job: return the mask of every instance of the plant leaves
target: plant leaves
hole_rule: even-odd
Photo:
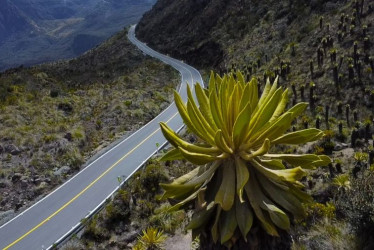
[[[215,197],[215,202],[221,206],[224,211],[226,211],[230,210],[233,205],[235,196],[235,173],[233,165],[230,161],[228,164],[220,166],[223,168],[223,179],[221,183],[220,187]]]
[[[159,161],[170,161],[183,159],[183,155],[180,153],[179,149],[175,148],[174,148],[170,150],[161,157],[160,156]]]
[[[245,241],[247,241],[247,235],[251,228],[253,223],[253,214],[252,210],[248,205],[248,203],[244,202],[240,202],[237,198],[235,202],[236,214],[236,218],[238,226],[240,230]]]
[[[220,232],[221,244],[223,244],[231,239],[234,234],[235,230],[237,226],[237,222],[235,213],[235,209],[233,208],[226,212],[224,210],[222,216],[220,216],[220,222],[219,226],[220,228]]]
[[[235,157],[236,175],[236,188],[237,194],[239,198],[240,202],[244,202],[243,197],[243,189],[246,183],[248,182],[249,178],[249,172],[246,163],[239,157]]]
[[[324,133],[321,130],[313,128],[309,128],[311,129],[306,129],[293,132],[284,135],[272,141],[272,144],[290,144],[292,145],[297,144],[301,144],[317,140],[323,137]]]

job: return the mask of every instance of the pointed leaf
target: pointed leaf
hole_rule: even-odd
[[[232,164],[228,164],[226,165],[222,165],[223,171],[223,179],[220,187],[215,197],[215,202],[221,206],[224,211],[226,211],[230,210],[234,202],[235,194],[235,172]]]
[[[236,184],[237,184],[236,188],[237,194],[240,200],[240,202],[244,202],[243,197],[243,190],[246,183],[248,182],[249,178],[249,172],[246,163],[239,157],[235,157],[236,175]]]
[[[283,181],[294,182],[298,180],[299,180],[306,175],[306,172],[300,167],[298,167],[290,169],[276,170],[268,169],[260,164],[257,160],[254,159],[250,161],[253,167],[265,176],[272,179],[276,181]]]
[[[288,216],[280,209],[274,205],[272,204],[268,204],[265,202],[264,201],[265,206],[266,206],[269,213],[271,219],[276,226],[282,229],[287,230],[290,228],[290,222]]]
[[[192,163],[196,164],[197,165],[203,165],[210,162],[217,160],[218,158],[219,157],[215,156],[204,154],[197,153],[188,151],[180,147],[179,148],[179,149],[181,153],[184,157],[186,159]]]
[[[223,134],[221,130],[218,130],[215,136],[215,142],[216,146],[224,152],[229,153],[227,154],[232,154],[233,152],[233,151],[227,144],[224,137],[223,138]]]
[[[170,150],[165,154],[161,157],[160,156],[159,161],[170,161],[183,159],[183,156],[177,148],[172,148],[174,149]]]
[[[298,103],[290,109],[287,111],[292,113],[292,120],[298,116],[302,113],[303,113],[306,108],[307,108],[308,104],[309,103],[303,102],[299,103]]]
[[[219,224],[221,236],[220,234],[221,241],[221,244],[223,244],[228,241],[233,237],[235,230],[237,226],[237,222],[235,213],[235,209],[230,209],[230,210],[226,212],[224,210],[222,216],[220,216],[220,224]]]
[[[317,140],[323,137],[324,133],[321,130],[313,128],[302,130],[301,130],[289,133],[278,138],[272,141],[272,144],[301,144]]]
[[[220,233],[219,232],[218,226],[221,213],[222,213],[222,208],[219,206],[217,206],[217,209],[215,221],[212,227],[211,231],[212,235],[212,239],[214,243],[217,243],[219,236]]]
[[[196,229],[203,226],[209,221],[212,216],[214,211],[215,211],[215,207],[210,207],[210,209],[205,208],[205,209],[195,212],[194,213],[189,223],[186,228],[188,230],[192,229]]]
[[[262,205],[262,201],[257,197],[256,192],[260,188],[255,180],[255,176],[254,178],[253,175],[249,175],[251,176],[249,182],[246,184],[245,189],[247,195],[250,203],[254,211],[256,216],[260,222],[265,231],[269,234],[275,236],[279,236],[279,235],[275,227],[271,221],[266,216],[262,211],[260,207],[260,202]]]
[[[244,202],[240,202],[237,198],[235,202],[236,214],[236,218],[238,225],[239,228],[245,241],[247,241],[247,235],[251,228],[253,223],[253,214],[252,210],[248,205],[248,203]]]
[[[250,103],[248,103],[238,116],[233,128],[233,137],[235,146],[238,147],[240,146],[243,139],[244,139],[241,135],[243,134],[243,130],[248,126],[251,119],[252,112],[252,108],[250,105]]]

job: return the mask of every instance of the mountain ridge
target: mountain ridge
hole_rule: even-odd
[[[54,1],[42,0],[35,0],[31,2],[26,0],[15,0],[11,2],[7,1],[0,6],[0,71],[5,69],[22,65],[28,66],[30,65],[62,59],[72,58],[78,56],[85,51],[92,48],[126,26],[139,20],[142,14],[152,6],[155,0],[142,0],[138,1],[130,0],[122,1],[114,0],[110,1],[94,0],[87,1],[77,0]]]

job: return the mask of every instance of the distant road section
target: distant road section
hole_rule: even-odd
[[[118,176],[124,182],[146,162],[158,149],[156,145],[162,145],[167,144],[159,128],[159,122],[164,121],[174,130],[182,129],[183,123],[173,102],[168,108],[147,124],[130,136],[122,141],[95,160],[85,168],[58,188],[10,221],[0,227],[0,249],[23,249],[27,250],[48,249],[58,242],[66,238],[80,226],[80,221],[93,213],[105,203],[106,199],[110,197],[119,187]],[[186,84],[198,83],[203,84],[201,76],[196,69],[180,61],[158,53],[136,39],[135,34],[135,26],[131,26],[128,35],[129,40],[145,53],[170,65],[179,71],[182,79],[180,89],[180,93],[183,99],[187,102]]]

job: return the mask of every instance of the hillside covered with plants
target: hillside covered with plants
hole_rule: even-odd
[[[127,30],[123,30],[96,48],[75,59],[40,65],[29,68],[15,68],[0,73],[0,220],[4,221],[25,208],[82,169],[89,158],[100,152],[111,143],[122,137],[127,136],[149,121],[169,105],[172,93],[179,81],[178,76],[172,68],[141,54],[127,39]]]
[[[302,189],[314,198],[314,202],[304,204],[306,219],[292,219],[287,235],[292,238],[288,247],[280,244],[278,249],[370,249],[374,247],[373,233],[374,229],[374,164],[373,125],[374,96],[373,80],[374,76],[374,52],[373,35],[374,5],[370,1],[360,0],[271,1],[233,0],[179,1],[159,0],[150,12],[145,14],[137,27],[137,36],[155,49],[187,61],[205,72],[206,83],[212,79],[209,75],[211,68],[220,74],[242,71],[246,82],[256,77],[258,84],[258,94],[266,92],[266,79],[272,82],[279,76],[279,86],[289,89],[287,110],[299,102],[308,102],[309,106],[304,113],[293,122],[288,132],[295,132],[314,127],[323,131],[324,137],[315,142],[308,142],[300,146],[277,146],[273,149],[279,154],[304,154],[327,155],[333,161],[315,170],[307,170],[308,174],[299,181],[306,187]],[[74,243],[89,246],[106,246],[131,248],[143,240],[142,233],[149,225],[136,224],[137,217],[126,217],[123,222],[121,230],[105,226],[104,237],[88,237]],[[187,161],[171,160],[161,164],[159,170],[169,178],[154,178],[154,182],[173,182],[179,185],[177,177],[183,175],[173,173],[171,169],[185,169]],[[154,206],[160,206],[160,201],[148,198],[149,206],[153,208],[146,217],[141,217],[147,221],[161,213]],[[185,136],[188,142],[200,141],[205,136],[190,128]],[[149,224],[170,234],[176,233],[168,225],[153,223]],[[198,195],[197,202],[186,208],[207,209]],[[128,234],[129,227],[137,233],[126,239],[116,237]],[[260,237],[253,237],[252,242],[255,249],[261,245]],[[102,226],[107,222],[105,214],[100,214],[98,222]],[[195,218],[187,211],[185,224]],[[170,195],[171,204],[175,205],[177,195]],[[143,205],[135,204],[135,211],[141,211]],[[183,156],[190,161],[188,152],[181,150]],[[161,195],[162,189],[158,186],[153,188]],[[199,246],[199,241],[194,238],[193,247]],[[183,143],[179,141],[173,146],[182,147]],[[174,150],[171,159],[179,157]],[[234,227],[230,221],[220,222]],[[142,183],[142,178],[134,178]],[[200,241],[200,247],[206,243]]]

